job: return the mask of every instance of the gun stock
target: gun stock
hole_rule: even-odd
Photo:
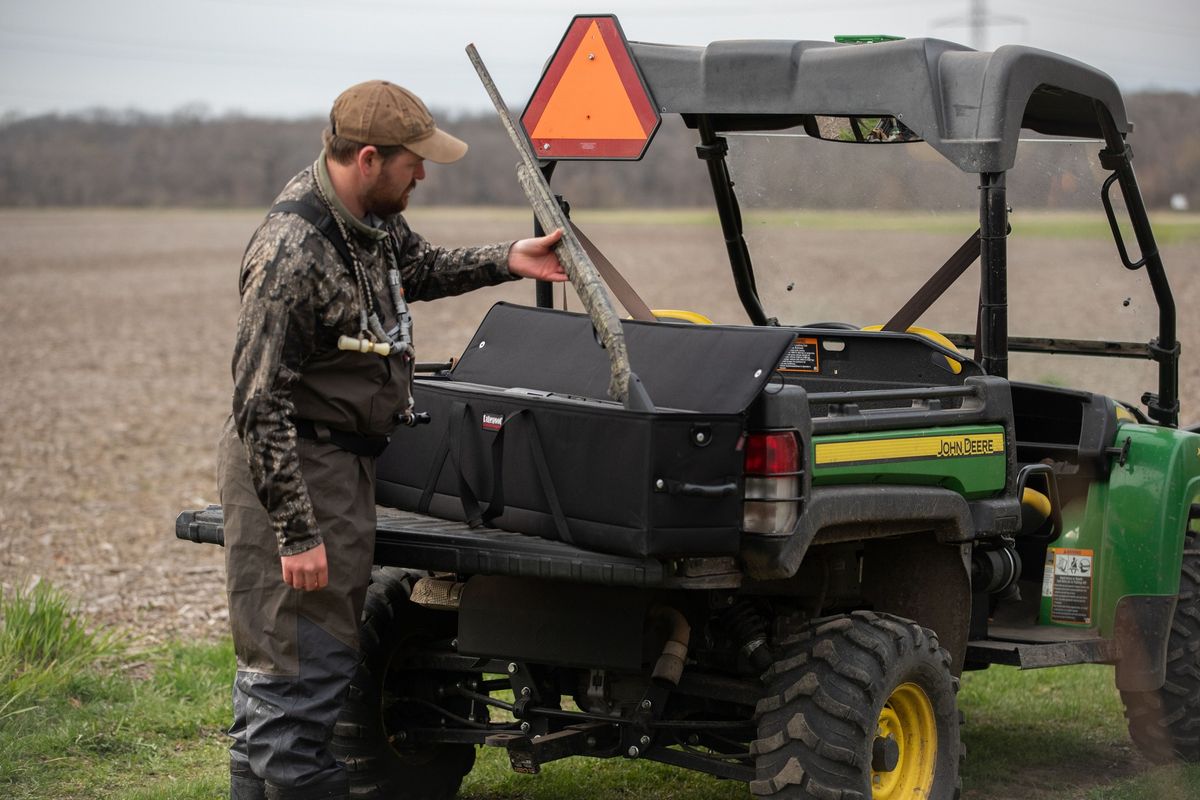
[[[543,230],[550,231],[561,229],[564,235],[556,247],[556,253],[590,317],[610,360],[611,374],[608,392],[611,398],[622,401],[627,408],[652,411],[653,405],[637,377],[631,370],[620,321],[596,268],[572,229],[538,165],[529,143],[518,128],[474,45],[470,43],[465,50],[497,111],[502,124],[521,157],[517,167],[518,180]]]

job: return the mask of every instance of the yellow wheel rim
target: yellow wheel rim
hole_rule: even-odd
[[[933,706],[925,692],[917,684],[905,683],[896,688],[881,710],[873,752],[890,750],[896,766],[891,770],[875,768],[887,765],[878,762],[890,760],[885,757],[874,758],[871,775],[873,800],[924,800],[930,797],[938,749],[936,720]]]

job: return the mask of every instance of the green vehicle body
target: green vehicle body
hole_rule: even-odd
[[[1182,430],[1125,422],[1108,447],[1125,453],[1106,481],[1091,483],[1085,498],[1063,506],[1063,532],[1049,544],[1049,549],[1088,553],[1093,570],[1085,621],[1067,621],[1054,615],[1051,595],[1044,594],[1040,620],[1043,624],[1093,629],[1100,638],[1114,636],[1117,605],[1125,598],[1138,596],[1174,598],[1179,590],[1179,568],[1191,505],[1200,499],[1200,435]],[[1004,491],[1007,475],[1002,426],[959,426],[813,437],[810,453],[814,487],[843,485],[940,486],[971,500],[998,495]],[[954,442],[982,445],[976,453],[951,448]],[[930,440],[941,443],[941,451],[931,457],[924,454]],[[1048,560],[1046,570],[1052,574],[1054,565]],[[1043,590],[1053,586],[1048,576]]]
[[[813,437],[811,458],[814,486],[869,484],[939,486],[952,490],[968,499],[976,499],[995,495],[1003,491],[1007,481],[1007,461],[1005,454],[1004,429],[1000,426],[958,426],[941,428],[926,428],[880,433]]]
[[[1174,598],[1180,590],[1180,565],[1191,505],[1200,499],[1200,435],[1186,431],[1132,423],[1122,424],[1111,446],[1127,453],[1123,463],[1115,464],[1108,481],[1092,483],[1084,500],[1067,504],[1063,511],[1063,533],[1049,547],[1090,552],[1095,556],[1095,578],[1088,622],[1070,623],[1052,618],[1050,598],[1044,596],[1041,620],[1045,624],[1095,628],[1101,637],[1113,637],[1118,604],[1130,597]]]

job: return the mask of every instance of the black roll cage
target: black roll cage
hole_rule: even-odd
[[[976,360],[986,374],[1007,378],[1009,351],[1150,359],[1158,363],[1158,388],[1141,396],[1150,419],[1163,426],[1177,427],[1179,414],[1176,307],[1132,165],[1132,152],[1124,138],[1130,128],[1119,92],[1107,75],[1067,58],[1029,48],[1006,46],[984,54],[946,42],[916,39],[867,45],[780,41],[716,42],[703,49],[631,42],[630,51],[660,112],[679,113],[687,126],[698,132],[697,154],[707,167],[736,290],[743,307],[754,326],[780,324],[763,310],[745,237],[740,208],[726,160],[728,145],[721,133],[803,128],[810,136],[817,132],[816,116],[856,117],[894,115],[959,168],[979,176],[979,254],[982,266],[976,333],[946,335],[958,347],[974,347]],[[1110,173],[1100,193],[1122,264],[1129,270],[1145,269],[1159,310],[1158,336],[1145,343],[1008,336],[1007,258],[1008,216],[1006,181],[1022,127],[1057,136],[1081,136],[1103,140],[1100,163]],[[1136,263],[1130,259],[1110,197],[1113,184],[1119,186],[1141,257]],[[945,112],[946,107],[963,108],[961,97],[976,97],[969,125]],[[896,80],[894,108],[880,107],[881,83]],[[928,69],[929,87],[896,76],[901,67],[915,73]],[[553,307],[549,284],[537,287],[538,306]],[[778,108],[794,109],[811,103],[817,106],[813,113],[771,113]],[[741,83],[737,76],[757,73],[771,78]],[[548,181],[558,161],[546,160],[541,167]],[[862,87],[870,85],[872,99],[865,101]],[[923,300],[929,305],[944,289]],[[841,95],[827,87],[837,83]]]

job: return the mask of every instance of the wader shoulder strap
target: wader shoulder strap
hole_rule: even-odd
[[[322,207],[318,207],[306,202],[295,200],[287,200],[277,203],[268,211],[268,215],[275,213],[291,213],[300,216],[311,224],[329,241],[341,258],[348,270],[353,270],[353,263],[348,244],[342,236],[337,224],[328,210]]]

